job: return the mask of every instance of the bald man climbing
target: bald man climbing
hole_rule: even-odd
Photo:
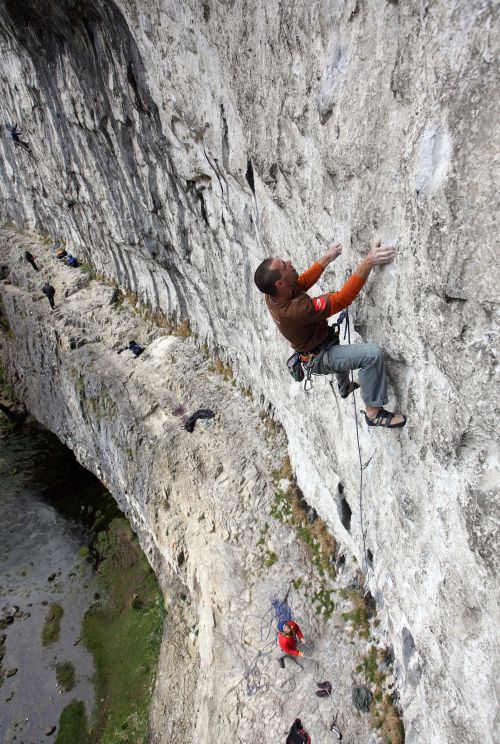
[[[299,275],[290,261],[285,261],[277,257],[264,260],[255,271],[254,280],[259,290],[264,293],[267,306],[280,332],[311,367],[313,374],[335,374],[341,397],[345,398],[360,385],[350,382],[349,370],[358,369],[362,397],[366,407],[365,418],[367,425],[398,429],[406,424],[406,417],[399,413],[392,413],[383,408],[388,401],[386,372],[381,350],[374,344],[340,345],[327,323],[327,318],[349,306],[362,289],[371,271],[374,267],[394,262],[395,248],[383,246],[377,240],[366,257],[339,291],[327,293],[313,299],[306,293],[318,280],[326,267],[342,253],[342,245],[335,244],[303,274]]]

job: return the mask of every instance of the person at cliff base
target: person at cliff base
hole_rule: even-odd
[[[21,147],[29,153],[31,153],[31,149],[28,143],[20,139],[20,136],[22,133],[18,128],[17,122],[13,126],[9,127],[11,137],[14,142],[15,147]]]
[[[307,732],[304,728],[300,719],[295,719],[295,720],[289,732],[286,740],[286,744],[311,744],[311,738]]]
[[[400,413],[387,411],[384,407],[388,402],[386,373],[382,351],[373,343],[340,345],[337,336],[332,334],[326,319],[350,305],[360,292],[373,268],[394,262],[395,248],[383,246],[379,240],[374,242],[368,254],[339,291],[326,293],[312,298],[306,293],[319,279],[327,266],[342,254],[342,246],[338,243],[333,245],[300,276],[290,261],[285,261],[279,257],[267,258],[258,266],[254,276],[255,284],[264,295],[267,307],[279,330],[315,375],[335,374],[341,397],[346,398],[360,385],[351,382],[349,371],[358,369],[362,397],[366,407],[365,419],[368,426],[379,426],[392,429],[403,427],[407,418]]]
[[[141,346],[134,340],[130,340],[127,346],[122,348],[117,351],[117,354],[121,354],[124,351],[129,350],[133,353],[135,358],[136,358],[142,354],[145,348]]]
[[[79,267],[79,263],[77,259],[72,255],[71,254],[67,254],[65,261],[66,265],[75,268]]]
[[[299,641],[303,644],[306,642],[298,624],[290,619],[279,623],[278,628],[278,644],[282,652],[278,658],[278,662],[283,669],[285,666],[285,660],[288,656],[295,657],[303,657],[304,653],[296,648]]]
[[[51,285],[49,283],[45,283],[42,288],[42,292],[47,296],[51,309],[55,309],[54,294],[55,296],[55,288]]]
[[[35,259],[35,258],[29,251],[25,251],[24,256],[25,260],[37,271],[39,271],[39,269],[36,264]]]

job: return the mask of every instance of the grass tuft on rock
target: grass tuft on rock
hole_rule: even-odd
[[[393,698],[387,693],[383,698],[381,711],[372,705],[372,726],[380,730],[384,744],[404,744],[405,740],[405,733],[403,723],[399,713],[394,704]]]
[[[69,692],[75,685],[75,670],[74,665],[69,661],[56,664],[56,678],[59,685],[63,692]]]
[[[64,614],[63,608],[57,603],[52,603],[49,608],[42,630],[42,644],[44,647],[54,644],[59,638],[61,621]]]
[[[342,596],[349,597],[351,601],[352,608],[350,612],[342,613],[342,619],[347,622],[351,622],[352,632],[358,634],[360,638],[368,639],[370,635],[370,622],[375,615],[376,609],[373,599],[370,593],[364,594],[362,589],[351,589],[342,591]]]

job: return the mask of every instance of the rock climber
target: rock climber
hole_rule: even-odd
[[[54,294],[55,296],[55,289],[51,284],[47,283],[45,283],[42,288],[42,292],[47,296],[51,309],[55,309]]]
[[[280,648],[283,653],[278,657],[278,662],[283,669],[285,666],[285,659],[287,656],[298,657],[302,657],[304,656],[303,652],[297,649],[297,644],[299,640],[304,645],[305,640],[298,624],[291,620],[287,620],[279,623],[278,628],[278,643]]]
[[[326,267],[342,254],[342,246],[338,243],[333,245],[307,270],[299,276],[291,261],[285,261],[277,257],[265,259],[256,270],[254,280],[257,287],[264,294],[268,309],[279,330],[310,367],[313,374],[321,375],[335,373],[341,397],[345,398],[360,385],[350,382],[349,370],[358,369],[362,397],[366,407],[365,419],[368,426],[380,426],[388,428],[399,428],[405,425],[407,419],[404,415],[387,411],[383,406],[388,402],[386,373],[382,353],[378,346],[370,343],[366,344],[340,345],[337,336],[333,337],[327,322],[327,318],[349,306],[360,292],[373,268],[395,261],[395,248],[382,246],[380,241],[375,241],[365,258],[338,292],[331,292],[312,298],[306,292],[316,283]]]
[[[29,153],[31,153],[31,148],[27,142],[21,140],[19,136],[22,132],[17,129],[17,123],[9,128],[11,137],[13,139],[15,147],[20,147],[24,149]]]
[[[67,254],[64,260],[65,260],[66,265],[75,268],[79,267],[79,263],[77,259],[71,254]]]
[[[29,251],[25,251],[24,256],[25,260],[37,271],[39,271],[39,269],[36,264],[35,259],[35,258]]]
[[[121,348],[117,352],[117,354],[121,354],[124,351],[129,350],[133,353],[136,359],[144,351],[144,347],[140,346],[135,340],[131,340],[126,347]]]

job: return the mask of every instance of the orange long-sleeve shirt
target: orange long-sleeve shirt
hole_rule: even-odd
[[[289,300],[276,301],[273,297],[266,295],[265,299],[268,308],[279,330],[296,351],[308,352],[325,343],[328,337],[328,327],[327,318],[349,306],[364,286],[365,280],[357,274],[353,274],[339,291],[324,294],[314,298],[310,297],[307,292],[318,280],[325,268],[316,262],[311,267],[299,276],[296,283],[292,289],[293,295]]]

